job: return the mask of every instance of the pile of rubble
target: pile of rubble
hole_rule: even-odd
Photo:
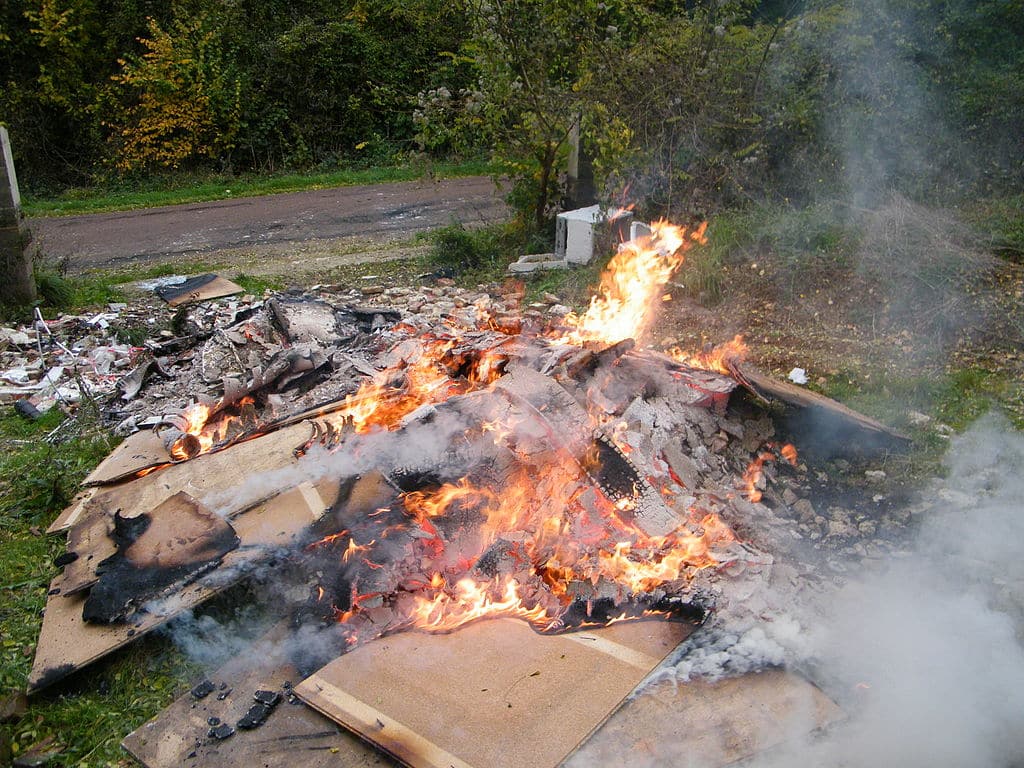
[[[875,521],[834,506],[825,518],[808,498],[821,483],[779,436],[768,400],[817,413],[872,438],[898,439],[882,426],[827,400],[775,382],[730,354],[669,355],[636,346],[652,305],[606,287],[590,310],[634,312],[632,329],[604,338],[610,319],[588,324],[552,296],[525,307],[521,286],[497,284],[470,290],[442,281],[422,288],[322,286],[245,300],[215,299],[182,306],[171,332],[128,351],[106,389],[102,413],[130,438],[86,480],[88,489],[50,529],[68,531],[68,553],[51,587],[30,688],[36,691],[144,634],[240,580],[287,561],[272,581],[275,604],[290,620],[289,660],[306,679],[296,695],[401,758],[400,748],[361,722],[344,687],[352,670],[334,661],[382,635],[410,628],[445,633],[481,617],[515,617],[547,635],[653,615],[688,627],[618,637],[632,670],[609,687],[612,707],[712,610],[756,619],[779,581],[813,584],[829,565],[808,552],[839,549],[870,557],[883,552]],[[679,243],[665,249],[656,238],[648,256],[671,263]],[[580,733],[554,752],[562,758],[595,726],[585,719]],[[585,680],[601,661],[597,657],[579,661]],[[406,762],[429,765],[421,753]]]

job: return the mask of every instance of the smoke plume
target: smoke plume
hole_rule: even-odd
[[[851,563],[845,583],[809,598],[775,587],[770,601],[778,612],[756,627],[740,622],[735,632],[726,617],[709,642],[696,642],[674,668],[678,678],[713,677],[781,664],[802,671],[845,709],[848,719],[815,738],[803,736],[755,760],[759,768],[798,764],[822,766],[1019,766],[1024,747],[1020,718],[1024,708],[1024,517],[1019,508],[1024,488],[1024,438],[999,416],[988,416],[951,444],[947,461],[948,477],[925,492],[932,504],[905,555],[883,563]],[[806,734],[814,723],[797,721],[775,725],[786,732]]]

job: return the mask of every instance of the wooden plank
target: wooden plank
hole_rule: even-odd
[[[842,424],[865,432],[884,436],[893,440],[905,443],[910,441],[909,437],[891,428],[832,399],[808,389],[775,379],[748,363],[734,363],[735,377],[740,383],[754,394],[765,399],[777,399],[789,405],[804,409],[816,409]]]
[[[507,618],[472,623],[447,636],[409,632],[379,639],[336,659],[297,686],[296,693],[311,705],[413,768],[538,768],[557,765],[598,727],[649,672],[692,631],[693,626],[655,621],[617,624],[600,630],[541,637],[522,622]]]
[[[143,469],[169,463],[172,459],[159,436],[152,430],[142,430],[131,435],[121,442],[83,481],[83,486],[103,485],[117,482],[133,475]]]
[[[69,596],[52,592],[62,586],[62,576],[58,576],[52,583],[36,648],[36,654],[28,682],[28,692],[35,692],[112,652],[164,623],[183,611],[193,608],[242,579],[249,571],[241,566],[257,562],[269,552],[292,543],[310,525],[322,516],[326,507],[315,488],[305,483],[264,502],[234,519],[232,523],[241,541],[240,548],[225,555],[220,566],[183,589],[178,594],[160,601],[137,614],[131,623],[104,625],[86,623],[81,617],[86,595],[81,592]]]
[[[147,768],[179,768],[184,765],[200,768],[249,768],[266,765],[300,765],[304,768],[363,768],[392,766],[397,765],[374,748],[307,706],[281,702],[262,726],[252,731],[238,730],[230,738],[219,740],[209,735],[209,718],[215,718],[234,727],[252,703],[255,690],[281,690],[285,682],[295,683],[300,677],[290,663],[280,661],[288,630],[280,625],[208,677],[216,685],[213,693],[200,700],[187,693],[154,718],[127,736],[121,745]]]
[[[785,739],[823,728],[843,717],[842,711],[817,688],[798,676],[781,670],[772,670],[711,683],[698,681],[675,685],[670,682],[656,683],[628,702],[584,745],[565,763],[566,768],[589,768],[596,765],[669,765],[688,764],[688,755],[705,768],[729,765],[781,744]]]

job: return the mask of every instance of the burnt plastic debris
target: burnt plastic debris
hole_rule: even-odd
[[[21,399],[15,402],[14,407],[15,412],[24,418],[31,420],[36,420],[42,417],[43,414],[27,399]]]
[[[215,688],[214,684],[208,679],[204,679],[193,687],[191,690],[191,695],[196,699],[202,699],[212,693]]]
[[[257,690],[254,695],[254,700],[258,703],[271,707],[275,707],[281,700],[281,695],[278,691],[261,690]]]
[[[257,690],[253,697],[255,702],[246,713],[236,724],[237,729],[248,730],[260,727],[281,700],[281,694],[275,691]]]
[[[79,554],[75,552],[65,552],[54,559],[54,565],[59,568],[61,568],[74,562],[79,559]]]
[[[221,740],[227,739],[235,734],[235,728],[226,723],[222,723],[210,728],[208,732],[209,736]]]

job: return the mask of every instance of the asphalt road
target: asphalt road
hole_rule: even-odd
[[[71,271],[80,272],[87,269],[121,267],[165,261],[170,258],[211,254],[224,251],[279,252],[290,245],[317,241],[321,246],[336,241],[391,242],[458,221],[470,226],[503,220],[510,213],[493,181],[487,177],[459,178],[344,187],[102,214],[31,219],[29,223],[36,241],[48,258],[68,259]]]

